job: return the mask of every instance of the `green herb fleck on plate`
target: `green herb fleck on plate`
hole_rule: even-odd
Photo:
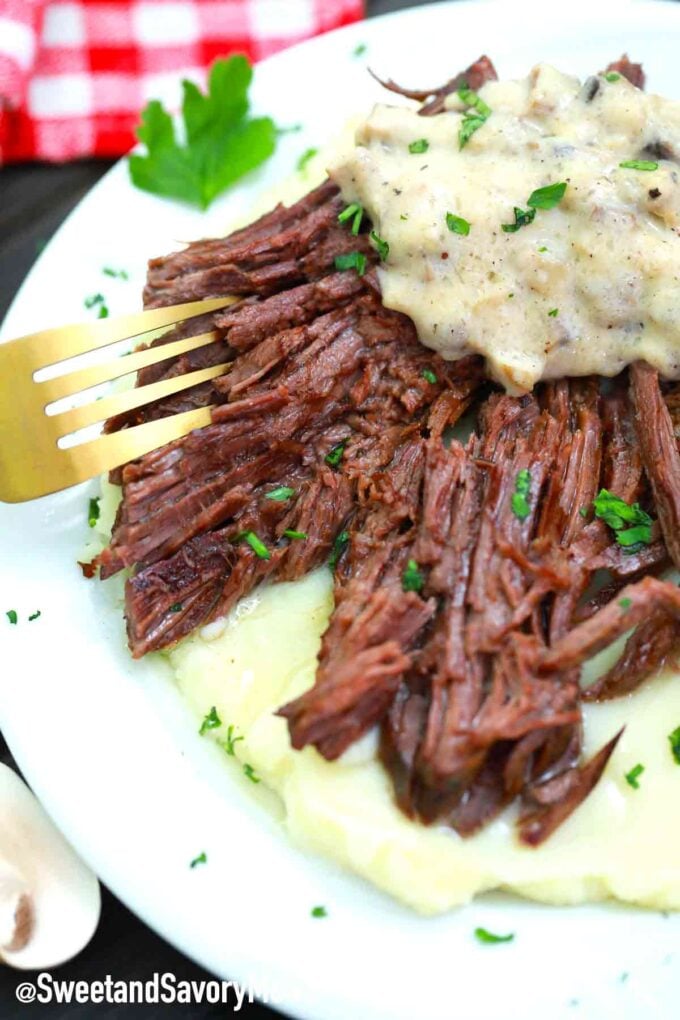
[[[451,232],[464,236],[468,236],[470,232],[470,223],[463,218],[449,212],[446,213],[446,225]]]
[[[215,706],[212,706],[209,712],[204,717],[199,730],[199,735],[203,735],[208,731],[221,727],[222,723]]]
[[[202,852],[190,862],[190,868],[192,869],[196,867],[197,865],[207,863],[207,856],[205,852]]]
[[[290,539],[295,540],[295,539],[304,540],[308,538],[307,532],[298,531],[293,529],[286,529],[283,533],[284,536]]]
[[[480,943],[487,944],[494,944],[507,943],[513,941],[515,937],[514,933],[503,935],[495,934],[482,927],[476,927],[474,933],[476,938]]]
[[[680,725],[668,737],[670,743],[671,753],[676,763],[680,766]]]
[[[90,528],[94,528],[100,516],[100,509],[99,505],[100,499],[99,497],[94,497],[89,499],[88,522]]]
[[[617,544],[627,548],[650,544],[653,519],[636,503],[630,505],[603,487],[593,502],[594,511],[596,516],[604,521],[615,533]]]
[[[323,906],[319,905],[312,908],[311,912],[311,916],[315,918],[323,918],[327,917],[327,909]]]
[[[434,371],[428,368],[424,368],[420,375],[429,383],[433,385],[438,382],[438,378]]]
[[[627,773],[625,775],[625,779],[629,786],[636,790],[639,789],[639,779],[644,771],[644,766],[638,763]]]
[[[373,230],[370,233],[370,237],[377,251],[381,261],[385,261],[389,255],[389,243],[382,238]]]
[[[556,307],[548,311],[548,316],[552,317],[554,318],[558,316],[559,312],[559,311]]]
[[[10,624],[16,625],[18,621],[18,615],[16,610],[12,609],[8,611],[7,610],[6,615]]]
[[[282,502],[286,501],[296,494],[296,490],[287,486],[279,486],[268,493],[265,497],[266,499],[277,502]]]
[[[329,452],[324,459],[327,464],[332,467],[338,467],[342,459],[347,441],[346,439],[345,439],[333,447]]]
[[[420,138],[410,143],[408,147],[410,154],[421,154],[427,152],[429,148],[429,141],[425,138]]]
[[[297,161],[296,168],[299,172],[303,172],[308,164],[317,154],[319,150],[315,147],[308,147],[300,156]]]
[[[604,76],[606,81],[613,83],[618,81],[621,79],[621,75],[616,72],[607,72]]]
[[[619,600],[619,605],[622,610],[627,611],[631,607],[632,603],[632,599],[628,598],[629,597],[625,597]]]
[[[528,204],[532,209],[548,210],[552,209],[560,203],[567,189],[567,182],[557,182],[533,191],[528,200]]]
[[[351,219],[351,235],[357,236],[359,232],[364,213],[363,207],[358,203],[351,203],[341,211],[337,218],[339,223],[344,223]]]
[[[240,735],[236,736],[235,733],[235,725],[229,724],[227,731],[227,735],[225,740],[219,742],[227,754],[231,756],[235,756],[235,744],[240,741],[244,741],[244,737]]]
[[[261,781],[260,777],[256,774],[254,767],[248,763],[244,763],[243,767],[243,771],[246,777],[252,782],[257,784]]]
[[[28,620],[29,622],[33,622],[35,620],[41,617],[42,614],[40,610],[36,610],[35,612],[30,615],[29,614]]]
[[[334,542],[328,564],[331,570],[334,570],[339,560],[349,543],[349,535],[348,531],[344,530],[339,533]]]
[[[514,207],[513,211],[514,217],[514,223],[501,225],[503,231],[507,233],[512,233],[517,232],[520,228],[528,225],[532,223],[536,214],[536,209],[523,210],[518,207]]]
[[[127,281],[129,279],[129,275],[127,271],[122,269],[116,269],[106,266],[101,269],[103,274],[111,278]]]
[[[407,565],[402,574],[402,588],[404,592],[420,592],[424,586],[425,583],[423,574],[419,567],[418,563],[413,559],[409,559]]]

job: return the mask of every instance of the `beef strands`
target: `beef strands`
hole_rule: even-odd
[[[519,802],[518,835],[527,845],[538,846],[574,811],[598,781],[620,733],[587,762],[582,761],[582,703],[625,695],[660,667],[673,662],[680,640],[680,591],[656,576],[672,560],[679,565],[680,461],[673,429],[680,405],[677,386],[661,389],[656,371],[642,364],[602,388],[598,379],[559,380],[519,399],[489,390],[478,358],[449,364],[419,344],[410,320],[382,306],[367,222],[356,237],[337,220],[344,202],[328,180],[291,208],[280,207],[228,238],[203,241],[150,263],[145,302],[148,308],[231,292],[243,297],[237,305],[172,330],[155,344],[214,328],[215,344],[140,372],[139,384],[228,360],[231,371],[209,383],[108,422],[110,431],[196,406],[215,405],[212,425],[124,467],[117,476],[124,493],[109,548],[100,557],[102,577],[132,567],[125,591],[129,639],[134,656],[170,645],[228,610],[258,582],[296,579],[328,560],[335,574],[335,609],[323,638],[315,686],[282,709],[295,748],[311,745],[333,760],[373,726],[380,728],[380,753],[403,811],[424,822],[443,820],[465,836],[479,830],[515,799]],[[628,505],[639,504],[650,517],[649,541],[622,546],[615,519],[595,513],[595,499],[603,487]],[[475,89],[496,75],[490,60],[483,58],[439,89],[417,92],[387,86],[424,102],[421,114],[434,116],[460,85]],[[582,662],[631,629],[621,659],[585,691],[579,683]],[[354,251],[366,257],[366,273],[336,270],[336,257]],[[625,57],[611,67],[641,87],[643,72]],[[474,418],[469,439],[451,439],[450,430],[467,411]],[[594,574],[606,570],[610,579],[593,587]]]

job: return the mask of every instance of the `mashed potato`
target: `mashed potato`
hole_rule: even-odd
[[[469,901],[476,893],[501,887],[549,903],[573,903],[611,898],[662,908],[680,907],[680,817],[676,809],[680,780],[680,768],[671,755],[668,735],[680,722],[680,682],[668,673],[645,684],[635,695],[605,704],[585,706],[585,753],[590,756],[625,724],[627,728],[597,788],[539,850],[520,846],[513,828],[513,808],[475,837],[464,840],[446,827],[428,827],[408,820],[394,804],[390,779],[376,759],[375,734],[370,734],[335,763],[326,762],[311,746],[300,752],[291,749],[285,721],[273,715],[277,708],[313,684],[319,641],[333,606],[331,572],[324,567],[298,582],[270,586],[244,600],[227,620],[212,624],[182,642],[168,656],[181,690],[200,719],[215,705],[223,726],[210,732],[210,738],[224,742],[230,725],[236,759],[251,766],[257,777],[279,794],[285,808],[284,826],[297,844],[332,858],[420,912],[435,913]],[[636,790],[627,783],[624,775],[639,763],[645,765]],[[589,667],[592,675],[606,666],[601,657]],[[225,752],[225,765],[235,762]]]
[[[181,691],[200,721],[214,706],[223,724],[204,736],[231,747],[235,756],[224,753],[225,768],[250,766],[247,772],[277,793],[283,805],[283,826],[299,846],[331,858],[422,913],[436,913],[464,903],[484,890],[505,889],[539,901],[567,904],[611,898],[658,908],[680,908],[680,815],[677,810],[680,771],[671,754],[668,736],[680,723],[680,681],[668,673],[644,684],[636,694],[603,705],[584,705],[586,756],[595,752],[625,724],[626,729],[597,787],[577,810],[539,850],[520,846],[513,827],[516,808],[511,808],[475,837],[464,840],[445,826],[427,827],[406,818],[394,804],[391,782],[376,757],[376,734],[369,734],[337,762],[329,764],[311,746],[298,753],[291,748],[285,721],[275,716],[275,710],[313,684],[320,640],[333,606],[331,572],[325,567],[296,582],[269,586],[244,599],[227,619],[210,624],[166,653]],[[303,171],[259,201],[255,216],[279,201],[293,202],[322,179],[327,156],[322,152]],[[108,539],[120,490],[104,482],[96,532],[102,543]],[[621,641],[588,665],[593,678],[619,653]],[[637,763],[645,766],[636,790],[624,777]],[[100,550],[90,543],[89,556]]]

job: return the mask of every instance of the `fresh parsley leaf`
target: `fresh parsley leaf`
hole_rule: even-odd
[[[463,149],[472,135],[486,122],[492,111],[484,101],[471,89],[464,87],[458,90],[458,96],[468,109],[463,118],[459,131],[459,148]]]
[[[352,220],[351,229],[352,235],[356,236],[359,232],[364,213],[363,207],[358,203],[351,203],[337,216],[338,222],[343,223],[350,219]]]
[[[437,383],[438,379],[434,371],[428,368],[424,368],[420,375],[429,383],[433,385]]]
[[[177,602],[171,605],[169,610],[171,613],[175,613],[179,612],[183,609],[183,605],[181,602]]]
[[[40,610],[36,610],[33,614],[29,615],[28,619],[29,623],[41,617],[42,614]]]
[[[464,236],[468,236],[470,232],[470,223],[463,218],[449,212],[446,212],[446,225],[451,232]]]
[[[99,305],[103,305],[105,300],[101,293],[96,293],[85,298],[84,303],[85,308],[89,310]]]
[[[672,756],[677,764],[680,765],[680,725],[668,737],[670,743]]]
[[[227,731],[227,736],[225,741],[221,741],[220,744],[228,755],[233,756],[235,755],[235,743],[245,740],[243,736],[234,736],[235,730],[234,725],[229,725]]]
[[[355,57],[359,57],[363,55],[367,52],[367,44],[364,42],[360,42],[354,49],[352,55]]]
[[[95,526],[100,516],[99,497],[94,497],[89,499],[88,523],[91,529]]]
[[[246,56],[236,55],[214,61],[209,73],[207,91],[204,95],[193,82],[184,79],[182,113],[186,142],[180,145],[172,118],[157,99],[152,101],[143,110],[137,134],[147,151],[145,155],[133,154],[128,158],[131,180],[138,188],[167,197],[183,200],[204,210],[229,186],[270,157],[275,149],[277,134],[274,122],[268,117],[250,118],[248,92],[253,73]]]
[[[618,81],[621,77],[620,73],[614,72],[607,72],[604,76],[606,80],[611,83]]]
[[[12,609],[8,611],[7,610],[6,615],[10,624],[16,625],[18,621],[18,615],[16,610]]]
[[[528,200],[528,204],[532,209],[550,210],[559,204],[565,194],[567,187],[567,182],[557,182],[533,191]]]
[[[544,253],[548,251],[548,250],[547,246],[542,246],[538,248],[538,252],[540,253]]]
[[[334,542],[328,564],[331,570],[334,570],[338,562],[349,543],[349,534],[345,529],[339,533]]]
[[[624,500],[603,488],[593,502],[594,511],[596,516],[604,521],[616,534],[616,540],[619,545],[629,548],[642,544],[650,544],[653,519],[636,503],[629,505]]]
[[[425,583],[423,574],[419,568],[418,563],[413,559],[409,559],[407,565],[402,574],[402,588],[404,592],[420,592],[424,586]]]
[[[381,261],[385,261],[389,255],[389,243],[382,238],[373,230],[370,233],[370,238],[375,246]]]
[[[425,138],[420,138],[410,143],[408,147],[409,153],[414,154],[421,154],[427,152],[429,148],[429,141]]]
[[[482,927],[477,927],[474,932],[475,936],[480,943],[487,944],[494,944],[505,943],[513,941],[515,937],[514,933],[503,935],[495,934]]]
[[[518,207],[514,207],[514,223],[510,224],[502,224],[502,230],[507,233],[512,233],[516,232],[522,227],[532,223],[536,214],[536,209],[523,210]]]
[[[342,459],[347,440],[343,440],[331,449],[325,458],[325,462],[332,467],[337,467],[340,463]]]
[[[234,541],[244,540],[250,547],[258,558],[268,560],[271,558],[271,552],[265,544],[254,531],[248,530],[237,535]]]
[[[307,165],[318,153],[318,148],[310,147],[303,152],[299,158],[296,165],[296,169],[300,172],[304,171]]]
[[[308,538],[307,532],[298,531],[293,529],[286,529],[283,533],[284,536],[290,539],[295,540],[295,539],[304,540]]]
[[[519,520],[523,520],[527,518],[531,512],[531,506],[529,500],[531,484],[531,475],[529,469],[523,469],[518,472],[515,482],[515,490],[511,499],[511,508],[513,513]]]
[[[290,498],[295,495],[296,490],[287,486],[279,486],[266,494],[265,498],[272,501],[281,502],[287,501]]]
[[[634,789],[639,789],[639,778],[644,771],[644,766],[641,764],[636,764],[629,772],[625,774],[625,781]]]
[[[101,269],[103,274],[109,277],[126,281],[129,279],[129,275],[127,271],[122,269],[116,269],[106,266]]]
[[[619,600],[619,605],[622,610],[627,611],[631,607],[632,603],[632,599],[628,598],[629,597],[625,597]]]
[[[588,506],[583,506],[579,508],[579,515],[583,518],[587,518],[589,513],[589,509]]]
[[[620,168],[637,170],[640,171],[656,171],[659,165],[658,162],[653,161],[633,160],[625,161],[619,163]]]
[[[311,916],[315,918],[323,918],[327,917],[327,909],[323,906],[315,906],[311,911]]]
[[[366,255],[358,251],[354,251],[349,253],[335,256],[334,264],[336,269],[341,270],[355,269],[359,276],[363,276],[366,269]]]
[[[218,714],[215,706],[212,706],[209,712],[204,717],[199,730],[199,735],[204,735],[207,731],[218,728],[223,724]]]
[[[196,867],[197,865],[202,864],[207,862],[207,856],[205,852],[202,852],[190,862],[190,868],[192,869]]]
[[[106,304],[100,304],[97,317],[100,319],[107,318],[109,315],[109,310]]]
[[[253,766],[248,763],[244,763],[243,767],[243,771],[247,778],[252,782],[257,784],[261,781],[260,777],[257,775]]]
[[[559,312],[559,311],[556,307],[548,311],[548,316],[552,317],[554,318],[558,316]]]

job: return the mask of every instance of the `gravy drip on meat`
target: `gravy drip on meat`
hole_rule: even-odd
[[[450,361],[474,352],[485,355],[489,374],[514,394],[530,391],[538,380],[593,374],[613,376],[635,360],[645,360],[667,377],[680,379],[680,192],[676,159],[680,148],[680,103],[639,91],[622,76],[602,75],[583,83],[541,64],[523,81],[489,81],[478,93],[493,112],[461,150],[458,136],[466,108],[456,93],[447,98],[443,113],[426,119],[410,108],[378,105],[356,132],[355,143],[335,155],[330,171],[348,203],[359,202],[370,216],[376,233],[389,244],[389,255],[378,270],[384,305],[411,316],[421,341]],[[554,209],[538,209],[533,222],[507,233],[501,225],[514,223],[514,207],[525,210],[533,190],[566,181],[566,194]],[[447,228],[447,212],[471,224],[467,237]],[[636,160],[658,165],[652,170],[622,168],[619,163]],[[425,152],[411,153],[408,145],[423,138],[429,143]]]

